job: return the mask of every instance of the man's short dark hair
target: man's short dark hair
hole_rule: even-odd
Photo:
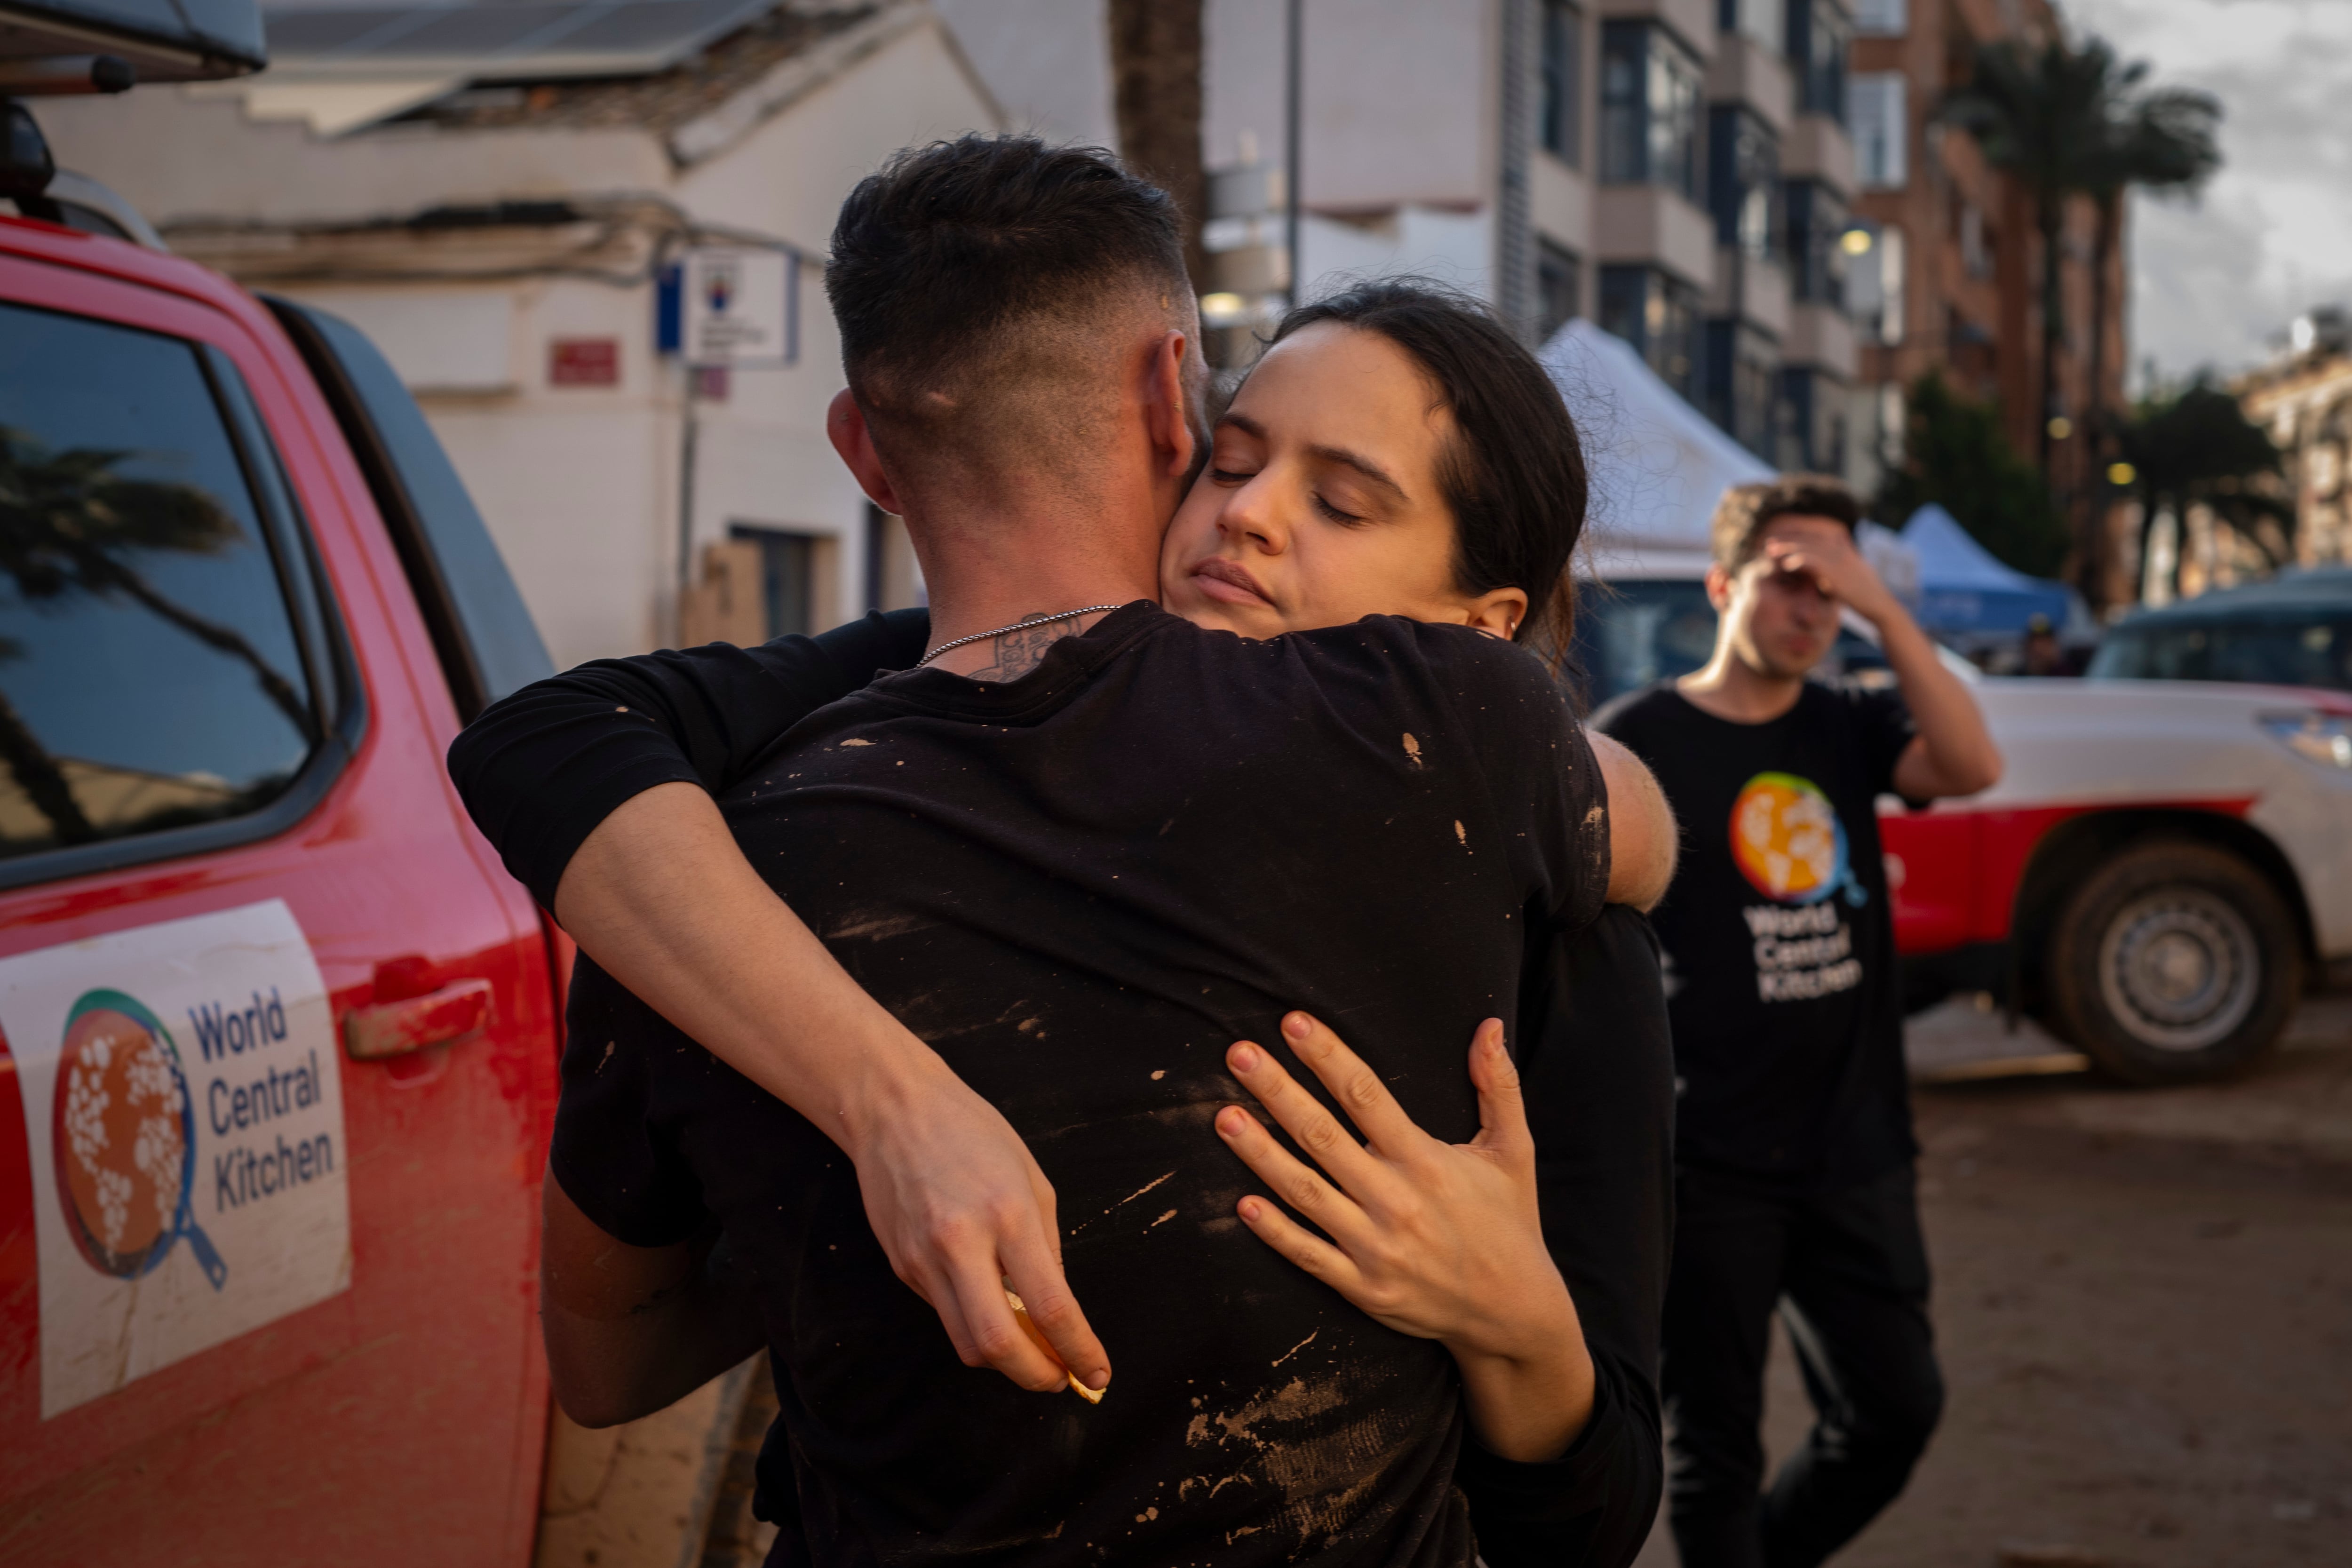
[[[970,135],[902,152],[856,187],[840,209],[825,274],[826,292],[838,322],[848,384],[880,439],[891,431],[929,442],[1018,411],[1024,395],[1087,355],[1087,329],[1146,293],[1165,301],[1172,315],[1192,305],[1176,205],[1166,192],[1128,172],[1100,149],[1050,146],[1035,137]]]
[[[1789,475],[1774,480],[1729,487],[1719,501],[1709,526],[1713,559],[1727,571],[1736,572],[1758,553],[1759,535],[1769,523],[1780,517],[1794,515],[1825,517],[1842,524],[1851,534],[1862,519],[1862,505],[1850,489],[1836,479],[1821,475]]]

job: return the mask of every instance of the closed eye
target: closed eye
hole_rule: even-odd
[[[1345,511],[1333,505],[1318,492],[1314,496],[1314,503],[1317,510],[1328,520],[1341,526],[1351,527],[1361,525],[1368,520],[1362,516]]]
[[[1212,481],[1225,485],[1238,485],[1256,477],[1255,473],[1243,472],[1213,467],[1208,471]]]

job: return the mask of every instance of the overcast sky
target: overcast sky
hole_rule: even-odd
[[[2132,216],[2133,283],[2131,337],[2135,378],[2147,360],[2168,379],[2207,365],[2227,373],[2267,359],[2294,314],[2316,303],[2352,303],[2352,0],[2060,0],[2072,27],[2107,38],[2126,58],[2150,61],[2155,82],[2203,88],[2221,100],[2223,167],[2196,204],[2137,199]]]

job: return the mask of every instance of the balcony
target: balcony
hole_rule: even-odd
[[[1790,365],[1818,368],[1850,383],[1855,376],[1858,357],[1855,328],[1843,311],[1823,303],[1797,303],[1789,310],[1789,328],[1782,340],[1784,362]]]
[[[1843,127],[1824,114],[1807,113],[1797,116],[1782,144],[1782,172],[1788,178],[1818,180],[1850,199],[1855,189],[1855,155],[1853,142]]]
[[[1706,212],[1675,192],[1655,185],[1604,185],[1599,189],[1594,205],[1594,247],[1601,262],[1658,266],[1697,287],[1713,279],[1716,225]]]
[[[1601,0],[1600,13],[1604,18],[1653,19],[1662,22],[1703,59],[1719,44],[1717,22],[1717,0]]]
[[[1751,108],[1777,132],[1786,135],[1794,117],[1794,85],[1786,62],[1777,54],[1741,34],[1724,34],[1717,38],[1706,78],[1706,94],[1710,104],[1740,103]]]
[[[1539,157],[1531,161],[1529,186],[1531,215],[1538,229],[1576,252],[1590,253],[1592,249],[1593,184],[1584,174],[1551,157]]]

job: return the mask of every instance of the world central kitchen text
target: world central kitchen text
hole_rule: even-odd
[[[257,1054],[287,1042],[289,1032],[285,1008],[275,986],[265,999],[257,989],[244,1008],[218,1002],[187,1010],[204,1062],[217,1065],[204,1092],[205,1119],[215,1138],[236,1141],[226,1148],[211,1150],[215,1212],[236,1208],[319,1179],[335,1170],[333,1134],[304,1128],[289,1139],[287,1130],[268,1125],[288,1118],[305,1122],[326,1098],[317,1050],[288,1063],[260,1058]]]

